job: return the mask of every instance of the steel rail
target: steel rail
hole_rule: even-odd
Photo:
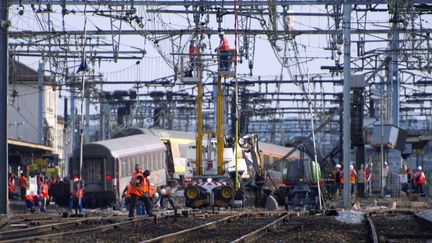
[[[248,234],[241,237],[236,240],[232,241],[232,243],[237,242],[254,242],[258,240],[264,235],[267,233],[268,229],[276,228],[277,227],[281,225],[290,215],[287,214],[282,217],[276,220],[271,223],[264,226]]]
[[[165,243],[170,242],[178,242],[183,240],[187,240],[188,237],[199,231],[207,229],[214,229],[221,225],[228,223],[229,221],[237,219],[241,217],[248,216],[261,216],[259,215],[268,216],[278,216],[286,214],[285,212],[275,212],[271,213],[267,212],[259,212],[255,213],[241,213],[236,215],[232,215],[221,219],[198,226],[188,229],[169,234],[146,240],[145,240],[140,243],[163,242]]]
[[[47,232],[58,229],[58,226],[64,227],[68,225],[65,223],[61,223],[56,226],[52,225],[49,227],[45,226],[35,227],[25,230],[21,230],[21,234],[9,235],[10,238],[6,239],[0,239],[0,243],[13,242],[17,242],[36,241],[40,240],[43,241],[56,239],[61,238],[72,235],[78,235],[88,233],[96,232],[100,232],[116,228],[126,224],[130,224],[137,221],[144,220],[153,220],[153,218],[135,218],[133,219],[129,219],[125,221],[99,226],[93,227],[89,229],[76,230],[72,231],[55,233],[49,234],[38,235],[38,234]],[[69,226],[88,220],[87,219],[80,221],[69,222]],[[38,230],[33,228],[41,228],[42,228]]]
[[[91,220],[89,219],[80,219],[72,221],[59,223],[52,224],[33,227],[25,229],[23,229],[7,231],[0,232],[0,242],[4,241],[2,240],[7,240],[19,238],[30,236],[30,235],[41,234],[52,231],[52,230],[57,229],[60,227],[66,227],[75,225]]]
[[[160,242],[173,242],[178,241],[181,239],[185,239],[190,235],[199,230],[206,229],[212,229],[217,227],[217,225],[223,224],[229,220],[240,217],[240,216],[244,214],[236,214],[238,215],[233,215],[211,222],[198,226],[188,229],[169,234],[161,236],[151,239],[142,241],[141,243]]]
[[[389,209],[387,210],[378,210],[372,211],[367,213],[366,216],[371,232],[371,241],[374,243],[378,243],[379,239],[375,224],[374,225],[373,220],[371,217],[373,215],[380,215],[387,216],[385,215],[404,214],[411,214],[413,215],[415,219],[427,224],[432,224],[432,221],[431,221],[409,209]]]
[[[235,243],[244,242],[244,243],[249,242],[255,242],[257,241],[268,232],[269,229],[274,229],[278,227],[284,223],[287,220],[293,216],[297,216],[297,217],[306,215],[306,212],[297,212],[295,213],[291,213],[287,214],[264,226],[258,229],[239,238],[231,242],[231,243]]]
[[[371,239],[373,243],[379,243],[378,238],[375,226],[372,219],[371,218],[369,214],[366,215],[367,219],[371,232]]]

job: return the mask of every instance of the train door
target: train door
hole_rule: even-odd
[[[86,191],[100,191],[105,190],[106,186],[104,182],[105,171],[104,160],[101,158],[85,158],[83,162],[83,177],[86,187]]]

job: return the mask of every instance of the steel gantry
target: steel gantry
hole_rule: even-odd
[[[351,91],[347,88],[353,73],[362,73],[366,76],[365,103],[369,104],[367,115],[371,115],[375,107],[372,92],[377,89],[389,91],[380,98],[392,109],[385,109],[385,117],[392,117],[394,124],[406,124],[408,120],[420,117],[431,118],[430,109],[430,77],[431,27],[423,18],[430,17],[430,0],[399,1],[377,0],[354,0],[350,1],[334,0],[243,0],[235,1],[201,0],[171,1],[139,0],[129,1],[113,0],[109,1],[41,0],[36,2],[28,0],[1,1],[1,39],[2,51],[10,50],[10,56],[22,60],[40,57],[49,65],[49,72],[56,75],[57,89],[71,92],[71,114],[75,113],[73,92],[92,93],[91,104],[101,107],[101,114],[91,118],[101,122],[101,134],[107,134],[108,126],[115,124],[123,105],[94,94],[111,89],[120,89],[125,85],[138,92],[137,96],[149,94],[148,87],[158,86],[157,91],[187,92],[190,96],[186,97],[175,96],[169,101],[166,95],[158,99],[141,99],[134,101],[130,114],[123,118],[126,125],[156,123],[167,128],[182,127],[183,119],[198,119],[190,124],[196,127],[206,126],[198,120],[214,121],[215,100],[232,99],[234,80],[223,81],[228,92],[213,98],[209,89],[217,82],[206,80],[216,71],[210,66],[202,71],[203,83],[188,85],[177,79],[180,69],[180,53],[185,53],[189,40],[198,34],[203,37],[203,51],[213,52],[212,39],[222,29],[229,37],[238,34],[239,48],[239,67],[245,62],[248,72],[237,74],[237,83],[242,89],[238,98],[242,123],[241,131],[257,131],[274,141],[282,141],[278,133],[295,134],[326,123],[329,117],[333,119],[326,128],[330,132],[334,132],[334,124],[344,116],[344,134],[349,134],[348,125],[349,96]],[[153,47],[171,69],[173,75],[170,80],[106,80],[100,62],[140,60],[149,53],[149,46]],[[268,78],[246,77],[257,73],[256,60],[258,41],[265,39],[269,43],[283,68],[284,76]],[[82,52],[87,53],[88,64],[93,71],[97,69],[102,77],[87,81],[87,90],[80,91],[74,77]],[[370,14],[386,12],[391,20],[383,24],[369,19]],[[40,27],[20,25],[22,15],[33,16]],[[317,24],[307,25],[304,18],[325,20],[327,27]],[[326,43],[311,44],[304,40],[311,36],[315,38],[326,38]],[[92,21],[83,32],[80,18],[85,15]],[[335,108],[343,105],[345,112],[337,117],[331,115]],[[297,121],[306,125],[302,126],[286,120],[300,113]],[[238,29],[233,28],[233,14],[239,15]],[[297,6],[315,5],[317,9],[307,11]],[[192,109],[196,103],[202,103],[204,109],[198,112]],[[0,180],[5,183],[6,171],[1,166]],[[7,134],[0,132],[1,145],[6,143]],[[347,162],[349,146],[345,144],[343,153]],[[6,95],[2,95],[1,108],[6,107]],[[6,81],[8,66],[0,73]],[[270,128],[270,134],[266,134],[259,126]],[[344,25],[349,17],[353,23],[348,28]],[[223,19],[224,23],[212,20],[213,16]],[[320,70],[309,70],[313,65],[320,66]],[[86,46],[80,44],[87,35]],[[316,48],[323,52],[309,53]],[[353,14],[348,17],[350,6]],[[215,58],[208,54],[205,58]],[[235,3],[239,7],[234,11]],[[9,18],[7,10],[12,12]],[[128,38],[135,38],[129,43]],[[152,119],[156,116],[162,120]],[[182,16],[176,19],[172,16]]]

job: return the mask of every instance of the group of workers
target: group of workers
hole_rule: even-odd
[[[12,199],[16,198],[20,198],[25,201],[25,204],[28,211],[33,212],[40,210],[43,212],[46,212],[46,207],[49,200],[49,180],[41,173],[37,178],[37,192],[30,190],[27,194],[28,182],[27,178],[23,172],[18,179],[19,187],[20,188],[19,193],[19,197],[17,191],[16,193],[15,177],[13,173],[10,173],[8,179],[8,186],[9,198]]]
[[[224,32],[220,32],[219,35],[220,40],[219,45],[215,50],[218,54],[219,60],[219,70],[222,71],[229,71],[233,62],[233,54],[231,49],[230,51],[230,46],[227,38]],[[193,72],[196,66],[197,58],[200,52],[195,40],[193,38],[190,42],[188,53],[189,56],[190,68],[185,74],[185,77],[193,77]]]
[[[39,211],[46,212],[49,201],[49,191],[50,185],[58,181],[55,179],[50,179],[45,176],[44,173],[40,173],[36,178],[37,190],[28,190],[29,186],[28,185],[29,183],[27,178],[23,172],[18,179],[16,179],[13,173],[10,173],[8,179],[8,186],[9,198],[12,199],[19,198],[25,202],[26,208],[28,212],[35,212]],[[69,208],[73,210],[73,208],[82,213],[82,200],[78,200],[83,198],[84,194],[84,190],[79,182],[78,178],[75,178],[73,188],[69,201]],[[17,180],[19,185],[19,196],[16,189],[16,185],[15,180]]]
[[[163,206],[163,202],[166,198],[174,209],[176,209],[173,201],[171,198],[171,190],[169,187],[165,187],[160,190],[160,195],[156,191],[155,186],[151,183],[149,178],[150,174],[149,170],[142,171],[140,164],[136,164],[134,173],[130,182],[123,191],[123,195],[125,198],[126,205],[129,207],[129,217],[134,217],[136,207],[137,209],[137,215],[143,215],[144,211],[148,216],[153,216],[152,210],[154,203],[155,205],[159,199],[161,204]],[[139,204],[144,203],[144,207],[142,210]]]
[[[421,195],[424,193],[423,187],[426,183],[426,178],[421,166],[418,166],[417,171],[414,173],[412,169],[406,169],[402,168],[400,178],[401,189],[408,197],[412,191]],[[353,196],[356,190],[359,196],[364,196],[369,189],[370,191],[371,173],[369,166],[367,164],[363,169],[363,166],[358,174],[353,165],[350,165],[349,175],[349,179],[351,187],[351,193]],[[341,193],[344,184],[344,180],[343,169],[341,165],[337,164],[333,173],[333,196],[334,198]],[[384,193],[388,195],[389,165],[386,161],[383,168],[383,178]],[[357,190],[354,188],[357,187]]]

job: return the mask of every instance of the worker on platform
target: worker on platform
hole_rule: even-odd
[[[418,166],[417,170],[414,176],[415,186],[416,184],[416,192],[420,194],[423,194],[423,187],[426,183],[426,180],[424,172],[422,170],[422,166]]]
[[[21,173],[21,175],[19,179],[20,191],[21,199],[24,200],[26,195],[27,185],[27,179],[25,175],[23,174],[25,173]]]
[[[131,186],[129,188],[130,199],[129,206],[129,217],[134,217],[134,213],[135,207],[137,200],[143,201],[145,206],[146,212],[147,212],[149,216],[153,216],[152,211],[151,202],[149,198],[149,181],[146,177],[150,176],[150,172],[151,171],[147,170],[143,172],[145,173],[136,173],[135,177],[136,179],[135,180],[131,182]]]
[[[341,177],[341,173],[342,173],[341,169],[341,165],[340,164],[336,164],[335,168],[333,172],[333,196],[335,200],[338,195],[339,195],[341,190],[342,190]]]
[[[228,40],[226,37],[224,32],[220,32],[219,35],[220,39],[220,43],[216,51],[218,51],[219,55],[219,65],[220,71],[229,71],[231,64],[230,60],[229,62],[230,56],[230,48]]]
[[[353,165],[350,165],[350,178],[351,190],[351,194],[354,194],[355,192],[355,188],[358,175],[356,170],[355,169]]]
[[[46,212],[46,207],[49,197],[49,192],[48,194],[49,189],[48,182],[49,184],[49,180],[48,179],[44,179],[46,180],[42,183],[41,188],[39,195],[41,204],[41,210],[42,212]]]
[[[189,56],[190,68],[186,73],[185,76],[188,77],[193,77],[193,71],[196,65],[197,57],[198,53],[199,55],[199,50],[195,43],[195,41],[193,38],[190,42],[188,53]]]
[[[79,213],[82,213],[83,207],[83,201],[84,193],[84,189],[83,189],[79,179],[75,177],[74,181],[72,194],[70,198],[69,205],[69,207],[72,211],[74,208],[76,215],[78,212],[76,211],[79,211]]]
[[[33,192],[35,191],[30,191],[30,193],[29,194],[25,196],[25,203],[28,211],[33,213],[34,212],[38,210],[39,204],[39,197]]]
[[[16,188],[15,181],[15,177],[13,173],[9,173],[8,182],[8,189],[9,199],[14,199],[16,195]]]

